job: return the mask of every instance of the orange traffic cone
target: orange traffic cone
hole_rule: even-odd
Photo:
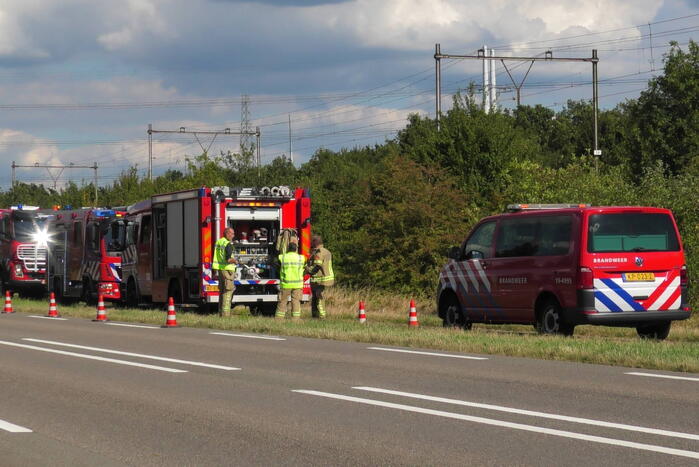
[[[176,318],[176,314],[173,297],[169,297],[168,303],[167,314],[167,318],[164,328],[179,327]]]
[[[12,299],[10,291],[6,291],[5,297],[4,308],[2,313],[14,313],[14,311],[12,305]]]
[[[98,296],[97,311],[96,318],[91,321],[98,322],[106,322],[107,318],[105,306],[102,294],[99,294]]]
[[[413,299],[411,299],[410,304],[409,319],[408,323],[410,327],[418,327],[419,325],[416,308],[415,303]]]
[[[366,324],[367,320],[366,318],[365,305],[363,301],[360,301],[359,303],[358,320],[360,324]]]
[[[51,292],[50,294],[49,309],[47,315],[47,317],[57,318],[60,316],[58,312],[54,292]]]

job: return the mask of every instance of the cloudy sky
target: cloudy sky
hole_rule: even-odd
[[[601,106],[608,107],[635,96],[662,64],[662,55],[671,39],[685,44],[699,32],[699,0],[688,0],[424,0],[3,0],[0,4],[0,189],[7,189],[11,179],[10,163],[99,164],[100,183],[110,183],[123,169],[136,164],[141,172],[147,167],[146,129],[150,122],[155,129],[172,130],[183,126],[191,130],[240,129],[242,95],[249,95],[250,126],[261,128],[263,163],[289,152],[289,117],[295,162],[305,161],[320,147],[336,149],[380,142],[395,135],[411,111],[434,116],[434,45],[441,42],[442,53],[473,54],[485,44],[508,56],[537,56],[550,49],[556,57],[587,57],[593,48],[599,49]],[[536,63],[522,88],[523,104],[542,104],[558,110],[567,99],[590,98],[590,65],[582,63]],[[239,147],[237,136],[196,139],[187,135],[154,135],[154,173],[184,168],[184,158],[201,152],[200,143],[215,152]],[[480,61],[442,60],[444,103],[447,108],[450,95],[472,82],[481,85]],[[42,169],[17,169],[17,179],[50,184],[91,177],[89,171],[67,170],[60,174]],[[500,107],[513,108],[515,94],[505,68],[497,63]],[[508,61],[514,79],[520,81],[529,64]]]

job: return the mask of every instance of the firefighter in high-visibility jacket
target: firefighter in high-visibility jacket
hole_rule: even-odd
[[[301,300],[304,277],[304,257],[297,253],[297,244],[293,243],[289,243],[287,249],[287,253],[279,255],[280,269],[280,285],[279,300],[276,311],[275,317],[279,319],[285,319],[287,310],[289,298],[291,298],[292,311],[291,313],[292,319],[300,319],[301,313]]]
[[[212,266],[212,269],[218,271],[219,286],[219,316],[228,317],[231,315],[231,305],[235,286],[234,282],[235,278],[237,261],[234,257],[233,252],[233,246],[231,242],[235,234],[234,229],[229,227],[224,230],[223,235],[215,244],[214,258]]]
[[[332,263],[332,253],[324,247],[322,237],[318,235],[314,235],[311,241],[312,253],[307,263],[305,271],[310,275],[312,295],[311,305],[313,318],[325,319],[327,313],[325,307],[325,295],[326,288],[333,286],[335,281]]]

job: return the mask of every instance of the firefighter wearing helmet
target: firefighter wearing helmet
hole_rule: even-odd
[[[325,307],[325,298],[324,296],[326,288],[334,285],[334,274],[332,264],[332,253],[324,247],[321,235],[314,235],[311,240],[312,252],[306,266],[306,271],[311,277],[312,302],[311,300],[312,314],[313,318],[325,319],[327,313]]]

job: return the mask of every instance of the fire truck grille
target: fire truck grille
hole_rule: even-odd
[[[47,248],[43,247],[36,247],[32,245],[19,245],[17,252],[18,259],[22,260],[26,269],[35,272],[46,267]]]

